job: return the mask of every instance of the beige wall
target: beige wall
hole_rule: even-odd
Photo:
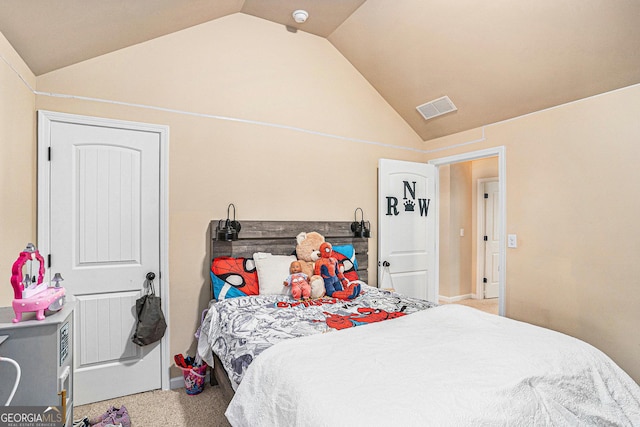
[[[0,201],[0,306],[10,306],[13,298],[13,290],[10,283],[12,265],[21,250],[30,242],[36,242],[36,194],[35,95],[29,87],[35,88],[35,77],[0,32]]]
[[[439,230],[439,276],[438,281],[439,287],[438,291],[440,299],[446,298],[453,296],[452,271],[458,263],[450,256],[452,255],[451,246],[457,240],[456,236],[451,234],[451,165],[444,165],[438,168],[439,178],[439,192],[440,196],[439,203],[439,219],[438,224]]]
[[[455,252],[452,256],[457,257],[457,266],[455,275],[455,286],[451,290],[451,296],[461,296],[470,294],[472,281],[471,269],[472,261],[471,257],[472,227],[472,179],[472,169],[470,161],[451,165],[451,186],[453,190],[451,193],[451,226],[452,245]],[[461,236],[460,230],[464,230],[464,236]]]
[[[201,313],[210,298],[210,282],[208,274],[207,228],[210,220],[226,218],[228,203],[233,202],[237,209],[237,219],[352,220],[355,208],[361,207],[376,236],[378,158],[417,159],[416,150],[424,144],[398,115],[327,40],[301,32],[291,34],[282,26],[243,14],[236,14],[38,77],[38,92],[73,95],[65,98],[43,95],[37,96],[37,108],[41,109],[162,124],[170,126],[169,164],[170,280],[170,354],[194,352],[194,334]],[[370,240],[370,265],[376,266],[376,238]],[[375,267],[370,275],[375,280]],[[221,116],[240,120],[224,120]]]
[[[439,219],[440,247],[439,296],[446,298],[465,297],[471,293],[472,277],[471,272],[472,262],[471,257],[472,227],[471,218],[472,214],[471,175],[472,171],[471,162],[465,162],[439,167],[440,191],[440,214]],[[460,235],[460,229],[464,229],[464,236]]]
[[[640,328],[640,293],[637,289],[640,285],[640,228],[637,220],[640,216],[640,200],[638,193],[640,178],[640,129],[637,124],[640,107],[640,85],[631,87],[508,121],[484,127],[484,141],[469,145],[453,146],[482,138],[482,128],[428,142],[432,150],[452,146],[450,150],[435,151],[425,157],[434,158],[496,146],[506,146],[507,232],[517,234],[519,248],[507,250],[506,281],[506,315],[510,317],[561,331],[589,342],[609,355],[636,380],[640,382]]]

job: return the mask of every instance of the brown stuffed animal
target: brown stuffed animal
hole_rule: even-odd
[[[320,258],[320,246],[325,240],[323,236],[316,232],[300,232],[295,239],[297,240],[296,253],[297,257],[301,264],[302,272],[308,275],[311,288],[311,298],[320,298],[325,295],[325,288],[324,281],[321,276],[314,274],[315,261]]]

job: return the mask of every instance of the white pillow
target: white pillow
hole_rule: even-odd
[[[253,253],[253,258],[256,267],[258,278],[260,295],[290,295],[290,287],[282,285],[288,276],[291,262],[296,260],[296,256],[273,255],[269,253],[260,253]]]

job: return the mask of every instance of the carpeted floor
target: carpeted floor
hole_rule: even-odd
[[[100,415],[112,406],[118,407],[125,406],[130,416],[132,426],[139,427],[230,427],[224,413],[229,402],[224,396],[219,387],[212,387],[207,383],[203,392],[197,395],[187,395],[184,388],[166,391],[158,390],[126,396],[110,400],[74,407],[74,419],[78,420],[85,416],[89,418]]]

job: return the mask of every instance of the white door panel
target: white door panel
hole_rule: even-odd
[[[158,132],[122,127],[52,120],[50,124],[50,215],[49,248],[51,255],[50,273],[60,272],[65,280],[63,284],[78,300],[75,316],[75,401],[78,405],[162,387],[160,342],[141,347],[130,342],[136,323],[135,300],[142,295],[146,272],[160,271],[160,136]],[[161,286],[156,286],[156,293],[160,294]]]
[[[379,160],[379,234],[379,283],[383,282],[383,274],[388,274],[393,287],[399,292],[409,295],[437,302],[437,291],[435,281],[435,209],[433,204],[435,196],[435,166],[427,164],[383,159]]]
[[[433,301],[432,297],[429,294],[430,285],[429,280],[429,271],[425,269],[425,270],[406,273],[398,273],[394,274],[393,279],[394,290],[399,293]]]
[[[136,323],[130,321],[131,304],[135,304],[135,300],[138,296],[138,292],[118,293],[87,295],[83,295],[76,297],[79,301],[78,318],[81,324],[78,329],[78,336],[85,344],[76,356],[80,359],[79,364],[85,366],[98,363],[113,362],[120,360],[133,358],[137,356],[139,347],[134,344],[129,338]],[[112,338],[112,340],[104,340],[105,335]]]
[[[141,263],[140,233],[141,223],[141,198],[140,177],[141,155],[139,151],[126,148],[94,145],[76,146],[74,154],[77,159],[78,206],[77,207],[78,229],[83,231],[77,233],[78,239],[74,254],[76,261],[75,267],[89,267],[109,263],[136,265]]]
[[[484,283],[484,298],[498,298],[499,294],[500,250],[500,230],[499,187],[498,181],[484,182],[485,206],[485,264],[484,280],[485,278],[487,283]]]

